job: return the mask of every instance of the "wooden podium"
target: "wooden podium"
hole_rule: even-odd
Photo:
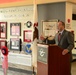
[[[38,44],[37,57],[37,75],[70,75],[70,54],[69,53],[65,55],[62,55],[62,53],[63,49],[62,49],[56,45],[50,45]]]

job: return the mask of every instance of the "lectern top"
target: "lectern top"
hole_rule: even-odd
[[[41,47],[46,47],[46,48],[50,45],[42,44],[36,44]]]
[[[52,46],[58,46],[55,44],[46,44],[40,43],[36,45],[44,47],[45,45],[45,47]]]

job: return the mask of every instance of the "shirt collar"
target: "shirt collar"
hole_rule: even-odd
[[[58,33],[61,33],[61,36],[64,30],[63,30]]]

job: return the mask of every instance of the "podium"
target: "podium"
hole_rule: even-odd
[[[65,55],[62,55],[62,53],[63,49],[62,49],[56,45],[52,45],[38,44],[37,57],[37,75],[70,75],[70,54],[69,53]]]

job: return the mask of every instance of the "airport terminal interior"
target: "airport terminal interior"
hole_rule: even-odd
[[[68,31],[73,33],[74,37],[74,47],[72,50],[72,54],[71,71],[72,75],[76,75],[76,1],[74,0],[0,0],[0,75],[45,75],[63,75],[63,74],[60,73],[63,72],[67,73],[65,75],[69,75],[70,69],[69,65],[70,63],[69,58],[69,54],[65,55],[64,57],[60,54],[62,51],[63,50],[56,45],[54,44],[53,44],[48,45],[46,40],[46,44],[42,41],[41,36],[42,35],[47,38],[48,36],[50,40],[52,40],[57,32],[58,32],[57,27],[58,21],[63,21],[65,24],[65,29]],[[52,73],[54,72],[54,69],[56,73]],[[54,60],[55,59],[57,60]]]

